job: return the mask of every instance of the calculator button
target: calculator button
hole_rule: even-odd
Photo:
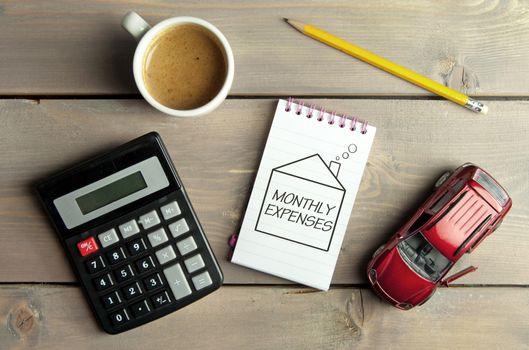
[[[98,256],[86,262],[86,266],[89,273],[92,274],[96,273],[102,270],[106,267],[102,256]]]
[[[155,253],[159,263],[162,265],[170,261],[175,259],[176,257],[175,251],[171,245],[159,250]]]
[[[164,229],[162,228],[161,228],[147,235],[150,243],[152,247],[155,247],[169,240]]]
[[[136,255],[146,250],[147,250],[147,248],[144,240],[142,239],[144,238],[140,238],[138,239],[133,241],[128,244],[128,251],[129,251],[131,255]]]
[[[126,310],[124,309],[121,310],[110,315],[110,317],[114,326],[119,326],[124,324],[130,320],[130,318]]]
[[[188,272],[192,273],[204,267],[205,265],[203,260],[200,254],[199,254],[185,260],[184,263]]]
[[[151,300],[155,308],[159,308],[164,306],[170,303],[172,301],[171,300],[167,292],[165,291],[155,295],[151,298]]]
[[[76,244],[79,252],[83,257],[93,253],[99,249],[99,248],[96,241],[94,237],[90,237]]]
[[[163,286],[163,280],[162,280],[160,275],[159,274],[155,274],[144,279],[143,282],[146,287],[147,290],[150,291],[158,288],[162,286]]]
[[[95,279],[94,278],[94,283],[97,290],[100,291],[110,288],[114,283],[110,274],[106,274],[102,276]]]
[[[124,238],[128,238],[140,232],[139,228],[137,224],[136,220],[133,219],[123,224],[118,227],[120,232],[123,237]]]
[[[119,269],[114,271],[114,274],[118,282],[122,282],[128,280],[134,276],[134,274],[130,265],[126,265]]]
[[[197,246],[193,237],[189,237],[187,238],[176,243],[176,244],[181,255],[184,255],[197,249]]]
[[[146,315],[147,314],[151,311],[150,307],[147,302],[147,300],[144,300],[140,302],[132,305],[131,304],[130,308],[132,311],[132,313],[135,318]]]
[[[101,243],[102,247],[105,248],[109,246],[118,242],[119,238],[117,234],[115,229],[111,229],[98,235],[98,238]]]
[[[173,202],[163,206],[160,208],[162,215],[165,220],[168,220],[181,214],[181,211],[179,206],[177,202],[173,200]]]
[[[168,226],[171,233],[174,238],[176,238],[181,235],[189,231],[189,227],[185,219],[186,218],[182,218]]]
[[[143,294],[143,292],[140,286],[137,282],[134,283],[122,289],[123,292],[126,299],[131,299]]]
[[[123,249],[121,247],[117,249],[106,254],[111,265],[117,264],[118,263],[126,259],[126,255]]]
[[[102,297],[102,301],[105,308],[109,309],[113,307],[122,303],[122,299],[117,291],[116,291]]]
[[[208,286],[212,284],[212,281],[208,272],[206,271],[192,278],[193,283],[197,291]]]
[[[190,287],[186,279],[180,264],[177,264],[165,269],[164,270],[164,274],[166,278],[176,300],[180,299],[191,294],[192,292]]]
[[[153,269],[155,266],[154,262],[151,256],[148,256],[136,261],[136,265],[140,273]]]
[[[156,211],[154,210],[150,212],[141,216],[140,217],[138,221],[142,224],[143,228],[146,229],[153,227],[159,224],[160,220]]]

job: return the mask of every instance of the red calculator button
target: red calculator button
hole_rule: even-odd
[[[86,256],[98,250],[99,248],[94,237],[90,237],[78,243],[77,242],[77,247],[82,257]]]

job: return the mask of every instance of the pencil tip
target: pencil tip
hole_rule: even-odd
[[[288,23],[289,19],[284,17],[283,16],[283,20]]]

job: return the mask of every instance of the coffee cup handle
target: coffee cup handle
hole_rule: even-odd
[[[121,26],[128,32],[138,41],[142,38],[145,33],[151,29],[151,26],[139,15],[135,11],[130,11],[122,18]]]

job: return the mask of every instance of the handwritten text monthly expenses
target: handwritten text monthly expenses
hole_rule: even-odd
[[[271,200],[279,204],[269,203],[265,210],[264,214],[282,219],[319,230],[328,231],[332,229],[335,221],[326,219],[336,207],[327,203],[284,191],[280,194],[276,189]],[[289,208],[285,207],[287,204]],[[299,211],[304,210],[304,212]]]

